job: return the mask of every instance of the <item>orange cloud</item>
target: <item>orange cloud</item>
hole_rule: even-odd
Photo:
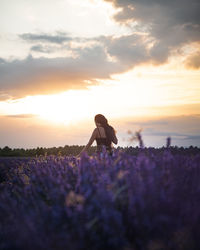
[[[193,54],[187,58],[185,63],[188,68],[195,69],[199,69],[200,67],[200,51],[197,52]]]

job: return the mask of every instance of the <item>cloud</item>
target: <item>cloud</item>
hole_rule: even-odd
[[[0,64],[3,63],[5,63],[5,60],[2,58],[0,58]]]
[[[167,137],[169,136],[182,138],[186,139],[190,137],[194,139],[196,138],[196,135],[200,134],[200,114],[195,114],[197,115],[187,115],[175,116],[161,117],[143,120],[142,121],[134,119],[135,120],[127,120],[127,124],[135,129],[138,128],[142,128],[144,135],[149,136],[162,136]]]
[[[116,59],[121,64],[125,71],[126,71],[131,68],[142,63],[149,61],[150,59],[147,47],[149,42],[145,41],[144,36],[136,34],[131,35],[122,36],[118,38],[107,38],[105,41],[105,45],[107,49],[108,54]]]
[[[157,125],[167,125],[168,123],[169,122],[165,120],[161,120],[157,121],[159,120],[153,121],[155,120],[151,120],[149,121],[145,121],[137,122],[139,121],[133,122],[127,122],[131,124],[129,125],[136,125],[142,127],[148,127],[154,125],[152,126]]]
[[[33,55],[26,58],[11,61],[0,58],[0,99],[5,99],[7,97],[16,98],[23,97],[27,95],[48,94],[64,91],[71,89],[83,89],[88,87],[88,81],[91,84],[97,84],[98,79],[110,79],[113,74],[118,74],[123,73],[139,65],[147,63],[165,63],[172,50],[182,44],[200,39],[200,31],[197,35],[199,17],[190,16],[196,11],[193,7],[187,12],[185,0],[180,8],[184,11],[188,19],[178,10],[177,18],[171,5],[163,1],[158,2],[152,0],[149,2],[132,0],[121,1],[117,0],[112,3],[117,7],[121,7],[121,11],[114,18],[123,23],[136,20],[138,22],[137,27],[138,31],[141,29],[143,32],[137,32],[135,31],[131,34],[118,37],[114,36],[102,36],[90,38],[78,37],[70,37],[67,33],[59,32],[54,34],[42,33],[27,33],[19,35],[20,38],[31,44],[30,51]],[[199,68],[199,54],[188,57],[187,64],[188,67]],[[174,2],[173,7],[177,7]],[[37,57],[42,55],[44,57]]]
[[[187,44],[200,41],[200,4],[199,0],[177,0],[173,1],[159,0],[103,0],[113,4],[117,8],[121,8],[114,17],[117,22],[127,25],[132,29],[131,34],[118,37],[114,36],[103,36],[90,38],[78,37],[73,37],[64,32],[46,33],[28,33],[20,34],[18,37],[31,47],[29,52],[34,56],[28,56],[24,59],[12,60],[6,60],[0,57],[0,99],[13,98],[17,98],[29,95],[54,93],[71,89],[78,89],[87,88],[89,82],[96,84],[98,79],[110,79],[113,74],[126,72],[136,66],[146,63],[153,63],[158,64],[165,63],[171,54],[182,53],[180,48]],[[195,69],[199,69],[200,65],[200,55],[199,52],[195,54],[190,54],[186,61],[186,66]]]
[[[180,133],[171,131],[158,131],[154,128],[152,127],[150,127],[144,130],[144,135],[152,136],[167,137],[165,138],[170,137],[168,136],[175,138],[173,137],[180,138],[187,138],[188,136],[188,135],[184,133]]]
[[[12,117],[0,116],[1,137],[0,144],[1,148],[8,146],[12,148],[22,148],[51,147],[55,147],[67,145],[84,145],[88,139],[87,135],[91,132],[90,127],[85,125],[84,123],[77,127],[62,125],[54,125],[44,121],[36,119],[30,119],[25,119],[21,118],[17,119],[19,117]]]
[[[191,135],[193,136],[190,135],[183,139],[184,140],[190,140],[195,141],[193,140],[197,141],[200,141],[200,135]]]
[[[30,42],[40,41],[40,44],[36,44],[31,47],[31,51],[33,51],[47,54],[53,52],[60,50],[66,51],[70,51],[75,54],[80,55],[87,53],[92,48],[100,46],[105,50],[107,54],[104,54],[106,61],[107,56],[111,57],[117,61],[118,61],[120,65],[118,74],[121,71],[126,71],[141,63],[147,62],[151,59],[149,55],[148,48],[148,42],[149,42],[143,34],[136,34],[136,33],[129,35],[119,36],[121,37],[103,36],[90,38],[78,37],[73,38],[68,36],[65,44],[49,45],[49,40],[51,43],[52,37],[57,40],[57,36],[51,36],[47,34],[31,34],[31,33],[27,36],[31,38],[33,37],[35,39],[29,39]],[[35,38],[36,37],[44,37],[43,41]],[[26,37],[28,34],[23,34],[19,37]],[[74,48],[73,45],[75,42],[76,46]]]
[[[30,50],[33,51],[43,53],[50,53],[54,51],[55,51],[55,49],[48,46],[44,46],[44,45],[39,44],[37,45],[32,46]]]
[[[72,39],[71,37],[67,36],[67,34],[62,32],[58,32],[54,35],[44,33],[40,34],[27,33],[21,34],[19,36],[20,38],[26,41],[33,42],[45,42],[57,44],[63,44],[65,42],[71,41]]]
[[[63,57],[54,57],[48,58],[50,52],[54,52],[57,48],[57,45],[53,46],[49,46],[46,41],[41,44],[37,44],[31,47],[31,51],[43,52],[45,57],[35,58],[30,55],[21,61],[20,59],[11,61],[2,60],[0,64],[0,98],[5,98],[6,95],[16,98],[22,97],[27,95],[46,94],[54,93],[64,91],[71,89],[83,89],[88,87],[88,83],[97,84],[97,79],[110,79],[112,74],[121,73],[127,71],[136,65],[143,63],[149,60],[148,52],[146,48],[146,43],[140,35],[134,34],[133,35],[123,36],[118,38],[110,37],[99,37],[87,39],[82,38],[75,48],[65,45],[66,49],[69,53],[69,56]],[[41,38],[41,35],[36,36]],[[75,41],[79,40],[77,37]]]
[[[34,58],[29,56],[23,60],[6,61],[5,63],[0,64],[0,93],[1,95],[5,94],[10,95],[16,98],[22,97],[26,95],[45,94],[54,93],[61,91],[72,89],[82,89],[88,87],[88,81],[96,83],[95,79],[99,78],[104,79],[109,78],[111,74],[118,71],[118,66],[116,63],[108,61],[105,52],[102,47],[95,47],[91,48],[86,48],[80,51],[77,58],[68,57],[54,58]]]
[[[156,0],[127,0],[123,1],[119,0],[103,0],[111,3],[120,10],[114,17],[117,22],[127,25],[133,24],[133,30],[135,29],[148,32],[149,36],[153,38],[154,42],[152,47],[150,50],[150,54],[153,60],[157,63],[161,63],[165,62],[170,54],[176,49],[188,43],[195,42],[200,40],[200,4],[199,0],[192,0],[189,2],[186,0],[167,1],[163,0],[158,1]],[[134,22],[138,24],[134,26]]]
[[[197,52],[188,57],[185,63],[188,68],[197,69],[199,69],[200,67],[200,51]]]
[[[28,118],[32,118],[37,117],[37,115],[31,114],[18,114],[14,115],[7,115],[3,117],[14,118],[24,118],[22,119],[26,118],[24,119]]]
[[[151,146],[164,145],[165,143],[165,139],[170,136],[172,139],[172,145],[185,146],[195,145],[196,146],[200,146],[200,142],[199,138],[200,132],[200,113],[195,115],[173,116],[164,117],[160,117],[149,119],[144,120],[140,118],[132,120],[131,119],[126,122],[127,126],[132,128],[132,132],[138,131],[138,128],[142,128],[142,135],[144,138],[145,145]]]

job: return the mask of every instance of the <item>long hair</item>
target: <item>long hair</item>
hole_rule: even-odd
[[[108,143],[109,144],[111,144],[113,132],[115,132],[112,126],[109,125],[107,119],[101,114],[97,114],[94,119],[96,123],[100,123],[103,128],[104,128],[106,136]]]

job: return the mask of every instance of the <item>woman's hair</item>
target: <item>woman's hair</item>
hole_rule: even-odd
[[[97,114],[94,119],[96,123],[102,124],[101,125],[105,130],[106,137],[109,142],[110,143],[111,143],[113,135],[113,132],[115,132],[112,126],[109,125],[107,119],[101,114]]]
[[[103,126],[108,126],[108,122],[106,118],[104,118],[106,117],[101,114],[97,114],[94,119],[95,119],[95,122],[98,123],[99,123]]]

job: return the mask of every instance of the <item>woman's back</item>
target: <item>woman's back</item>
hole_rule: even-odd
[[[95,116],[95,121],[96,127],[93,132],[90,138],[88,143],[83,149],[80,153],[79,155],[81,154],[89,148],[92,144],[95,139],[97,143],[97,151],[101,151],[103,148],[103,146],[106,146],[106,148],[111,154],[112,152],[112,142],[116,144],[118,143],[118,140],[116,136],[115,131],[112,126],[109,125],[107,120],[103,115],[99,114]]]
[[[96,134],[97,138],[106,138],[106,133],[104,127],[100,127],[100,126],[96,128],[97,130],[97,136]]]
[[[108,151],[111,152],[112,147],[111,144],[112,146],[112,141],[106,136],[106,132],[104,127],[98,126],[96,129],[96,138],[97,148],[97,152],[100,151],[102,151],[103,146],[105,146]]]

